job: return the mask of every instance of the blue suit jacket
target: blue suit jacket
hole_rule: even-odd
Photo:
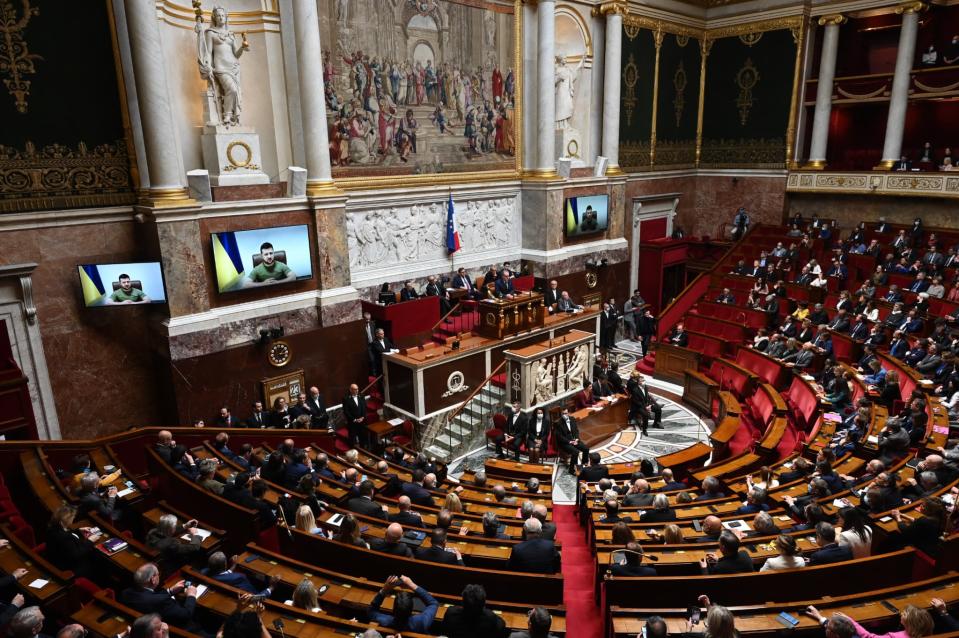
[[[369,609],[370,621],[385,627],[393,629],[423,633],[429,633],[438,609],[438,602],[425,590],[418,586],[414,593],[424,604],[423,611],[410,617],[404,627],[394,627],[394,616],[379,612],[384,598],[383,594],[378,592],[371,603]]]
[[[261,590],[254,586],[252,582],[248,579],[246,575],[229,571],[214,575],[209,573],[209,568],[203,568],[201,573],[223,583],[243,590],[253,594],[257,594],[267,596],[271,593],[269,588],[265,588]]]
[[[512,280],[507,280],[497,279],[496,281],[494,290],[497,297],[515,293]]]
[[[811,555],[809,565],[813,566],[850,560],[853,558],[852,549],[848,546],[844,546],[834,543],[824,547]]]

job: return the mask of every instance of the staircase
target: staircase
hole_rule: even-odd
[[[435,428],[427,428],[426,439],[420,442],[421,449],[425,449],[427,454],[447,462],[476,448],[485,440],[485,432],[493,426],[493,416],[501,410],[506,400],[505,375],[500,373],[505,366],[504,361],[465,401],[456,408],[440,416]]]

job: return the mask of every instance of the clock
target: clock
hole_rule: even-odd
[[[585,279],[587,287],[591,289],[595,288],[598,284],[598,276],[595,272],[587,271],[585,275]]]
[[[292,351],[289,345],[284,341],[275,341],[270,346],[267,357],[270,364],[275,367],[282,367],[286,365],[291,361],[292,355]]]

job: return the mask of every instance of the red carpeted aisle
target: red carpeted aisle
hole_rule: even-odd
[[[553,519],[557,527],[556,539],[562,544],[562,571],[564,579],[564,601],[567,611],[567,636],[578,638],[603,638],[603,616],[594,599],[595,561],[585,540],[584,533],[576,518],[574,505],[553,505]]]

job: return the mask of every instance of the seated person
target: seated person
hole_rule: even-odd
[[[400,557],[413,558],[413,554],[409,547],[406,543],[400,542],[404,534],[403,527],[397,523],[390,523],[387,528],[383,539],[373,539],[370,547],[374,550]]]
[[[400,294],[400,301],[407,301],[416,299],[420,297],[419,293],[415,289],[412,280],[408,280],[404,282],[404,286]]]
[[[581,310],[583,306],[575,304],[570,297],[568,291],[563,291],[557,306],[557,312],[573,313],[577,310]]]
[[[264,588],[258,588],[248,578],[245,573],[236,571],[236,560],[230,565],[224,552],[219,551],[212,554],[208,560],[208,566],[202,569],[201,573],[223,583],[243,590],[252,594],[268,598],[272,595],[272,589],[279,580],[279,574],[271,574],[269,584]]]
[[[195,586],[186,586],[185,581],[179,581],[171,589],[160,588],[160,571],[154,563],[146,563],[137,569],[133,576],[134,586],[121,591],[119,599],[122,603],[143,614],[158,614],[164,622],[198,634],[202,629],[194,619],[197,591]],[[182,594],[184,598],[176,598]]]
[[[634,577],[653,576],[657,575],[656,570],[652,567],[642,565],[644,554],[643,550],[640,544],[634,540],[626,544],[625,551],[621,552],[623,556],[623,560],[610,566],[609,571],[612,576]]]
[[[438,602],[424,589],[418,586],[409,578],[405,576],[390,576],[371,602],[368,611],[370,621],[388,629],[407,632],[429,633],[438,609]],[[392,615],[381,612],[380,608],[387,597],[400,585],[410,591],[401,591],[397,593],[393,604]],[[413,595],[423,603],[423,610],[417,614],[413,613],[414,607]]]
[[[542,522],[535,517],[530,517],[524,524],[526,540],[513,546],[507,565],[507,570],[534,573],[551,574],[557,571],[559,557],[554,541],[542,538]]]
[[[172,566],[178,567],[204,552],[202,545],[203,538],[198,534],[197,521],[193,520],[186,521],[182,526],[178,524],[177,517],[172,514],[164,514],[159,519],[156,527],[149,530],[146,536],[146,544],[150,547],[158,550],[161,557]],[[184,541],[180,536],[189,535],[190,541]]]
[[[504,269],[496,280],[493,292],[493,296],[500,299],[511,299],[515,296],[516,292],[511,278],[511,274],[508,270]]]
[[[842,545],[837,542],[835,529],[832,524],[825,522],[819,522],[816,526],[816,539],[819,550],[810,555],[809,560],[809,566],[820,565],[851,560],[853,556],[851,549],[848,545]]]
[[[91,527],[72,528],[78,510],[74,506],[66,504],[59,507],[52,516],[47,528],[45,556],[53,565],[62,570],[74,572],[77,576],[90,577],[92,573],[92,568],[95,554],[93,543],[89,540],[92,532]]]
[[[716,575],[754,572],[752,557],[745,550],[741,549],[740,539],[732,532],[724,529],[719,535],[718,541],[720,554],[717,558],[716,553],[708,553],[705,558],[700,559],[700,567],[703,574]]]

